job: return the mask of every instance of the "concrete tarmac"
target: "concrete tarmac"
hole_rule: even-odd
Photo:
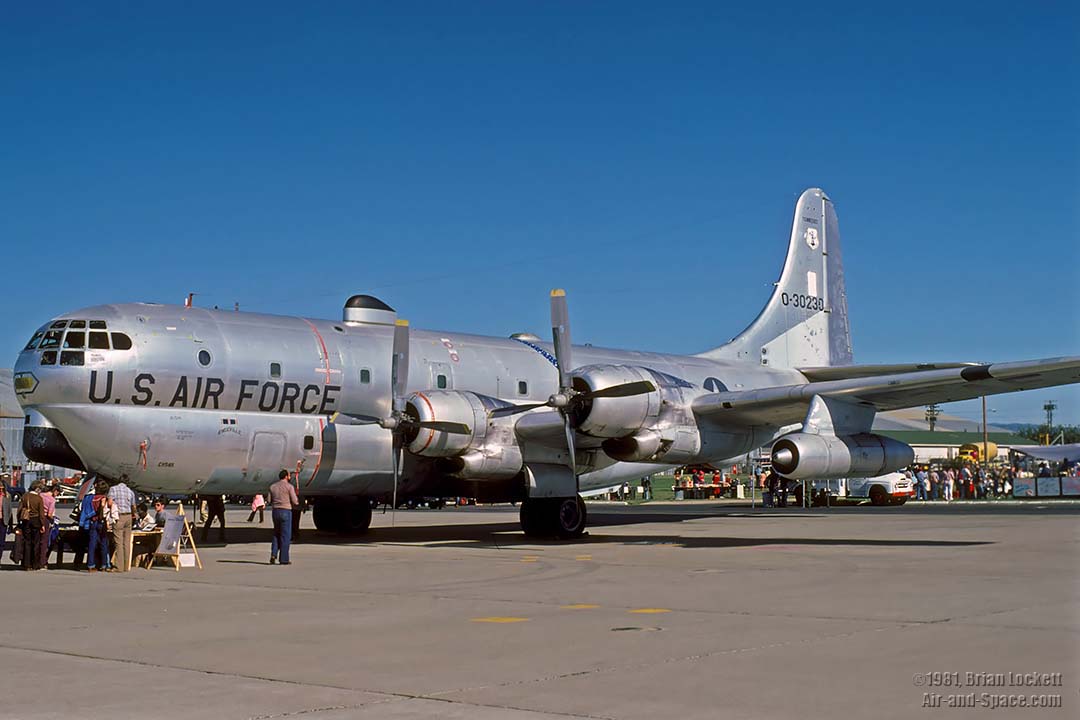
[[[376,516],[369,536],[349,542],[309,530],[294,548],[292,566],[268,566],[270,525],[247,524],[245,510],[229,510],[229,544],[201,546],[204,570],[160,568],[94,575],[62,569],[28,573],[1,566],[0,589],[5,618],[0,639],[0,718],[54,718],[467,718],[471,720],[771,718],[1080,717],[1079,506],[1072,504],[990,502],[981,504],[767,511],[729,503],[652,504],[639,507],[590,503],[590,535],[576,542],[527,542],[518,529],[516,509],[509,506],[411,511]],[[1058,702],[1058,708],[988,708],[1022,694],[1025,702]],[[1016,686],[1022,673],[1052,673],[1049,686]],[[948,704],[969,700],[975,708],[951,709]]]

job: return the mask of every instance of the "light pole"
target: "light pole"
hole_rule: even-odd
[[[1050,445],[1050,437],[1052,436],[1053,420],[1053,413],[1057,408],[1056,403],[1052,400],[1051,400],[1044,404],[1043,409],[1046,413],[1047,417],[1047,445]]]

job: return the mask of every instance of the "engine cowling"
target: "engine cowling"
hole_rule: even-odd
[[[621,438],[632,435],[642,428],[651,427],[656,424],[661,410],[661,394],[658,389],[647,393],[626,397],[596,398],[582,402],[572,407],[572,423],[579,432],[596,438]],[[610,365],[593,365],[574,370],[573,383],[575,389],[583,392],[641,381],[649,381],[658,384],[656,378],[646,369],[632,366]]]
[[[772,466],[780,475],[795,479],[806,479],[852,477],[872,477],[895,471],[914,462],[914,450],[907,444],[882,436],[865,433],[846,436],[822,435],[803,433],[794,433],[781,437],[772,446]]]
[[[438,465],[445,474],[464,479],[506,479],[516,476],[523,468],[523,458],[513,430],[513,421],[509,418],[490,418],[487,411],[501,404],[494,399],[471,392],[433,390],[415,393],[407,400],[406,413],[418,421],[445,421],[466,425],[471,431],[466,434],[452,433],[435,429],[417,427],[405,436],[407,451],[422,457],[441,459]]]

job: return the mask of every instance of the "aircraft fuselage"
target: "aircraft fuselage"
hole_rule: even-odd
[[[278,468],[300,469],[299,486],[307,495],[385,495],[391,487],[391,434],[377,425],[353,426],[330,422],[335,413],[381,417],[389,413],[392,325],[355,323],[150,304],[94,306],[58,317],[42,328],[40,338],[20,354],[15,369],[16,389],[27,416],[28,448],[33,459],[82,468],[113,478],[127,474],[132,484],[149,491],[174,493],[201,492],[251,494],[275,480]],[[411,335],[409,391],[464,389],[514,403],[542,402],[558,389],[551,344],[532,338],[495,338],[458,333],[415,330]],[[688,397],[724,389],[744,389],[806,382],[798,371],[702,358],[574,346],[575,366],[605,363],[646,367],[678,379]],[[610,461],[600,452],[582,448],[580,489],[587,490],[642,476],[668,466]],[[775,427],[720,429],[704,439],[703,453],[714,460],[736,457],[768,442],[778,433]],[[440,494],[439,481],[407,460],[401,492]]]

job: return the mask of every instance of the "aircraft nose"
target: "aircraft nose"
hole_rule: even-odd
[[[83,471],[87,470],[82,461],[73,449],[64,434],[41,413],[30,408],[26,413],[26,424],[23,435],[23,451],[28,459],[46,464]]]

